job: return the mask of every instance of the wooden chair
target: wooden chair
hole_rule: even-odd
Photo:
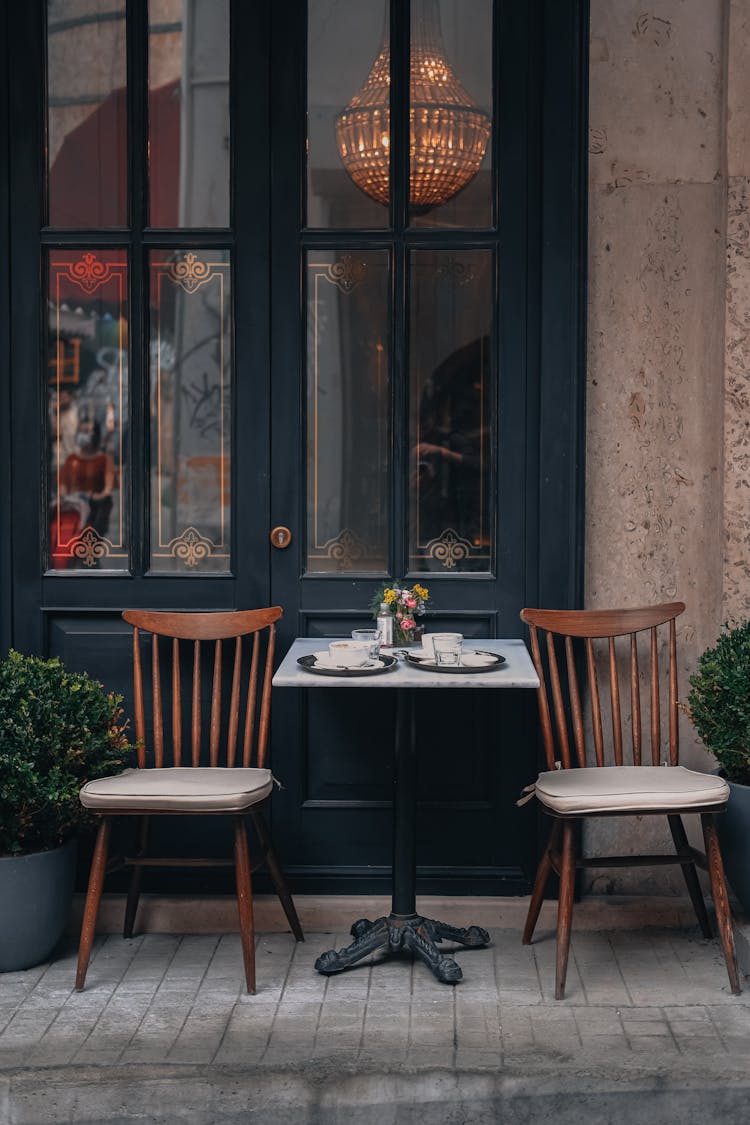
[[[132,865],[124,925],[124,937],[132,937],[140,890],[142,868],[158,866],[201,867],[234,865],[247,992],[255,993],[255,954],[251,874],[265,861],[295,939],[304,940],[297,914],[261,812],[272,791],[273,777],[266,766],[276,621],[283,615],[279,607],[247,611],[208,613],[176,613],[126,610],[122,616],[133,628],[135,730],[138,741],[138,768],[87,783],[80,792],[81,802],[101,817],[92,861],[79,949],[76,989],[84,988],[105,872]],[[230,815],[234,821],[234,859],[162,858],[147,855],[148,827],[151,815]],[[121,816],[141,817],[138,854],[107,863],[112,819]],[[201,766],[202,731],[201,682],[202,642],[214,642],[208,754],[209,766]],[[148,766],[141,642],[141,629],[151,633],[151,671],[153,764]],[[165,764],[165,734],[160,649],[167,647],[159,638],[171,639],[171,722],[172,764]],[[185,696],[185,709],[189,707],[191,734],[189,759],[183,760],[183,702],[180,641],[192,641],[192,693]],[[222,642],[235,640],[228,714],[222,719]],[[244,675],[243,640],[252,637],[242,733],[241,765],[237,764]],[[262,853],[251,865],[246,820],[251,817]],[[261,638],[265,633],[265,659],[261,652]],[[220,743],[225,763],[220,765]]]
[[[695,866],[707,867],[731,989],[737,995],[740,988],[725,878],[713,815],[724,810],[729,794],[727,783],[716,776],[679,767],[677,659],[675,619],[686,609],[682,601],[653,607],[606,611],[571,611],[524,609],[520,616],[529,626],[533,660],[541,682],[537,700],[548,771],[540,773],[534,789],[546,812],[554,818],[550,840],[538,868],[523,936],[524,945],[531,942],[548,879],[553,869],[559,876],[555,997],[563,999],[569,953],[576,867],[617,867],[679,863],[704,937],[712,936]],[[586,857],[577,854],[578,824],[584,817],[666,814],[677,855]],[[660,697],[659,626],[668,626],[666,719],[668,759],[662,764],[662,713]],[[644,750],[639,659],[649,665],[650,751]],[[632,765],[625,765],[620,679],[627,677],[631,726]],[[700,814],[706,855],[690,847],[680,815],[685,813]],[[593,762],[587,766],[587,729],[578,677],[585,668],[582,678],[588,685]],[[597,663],[603,659],[608,690],[600,691]],[[611,741],[605,737],[603,711],[611,716]],[[614,639],[627,636],[629,641],[619,654]],[[594,640],[605,641],[598,657]],[[559,672],[562,658],[565,680]]]

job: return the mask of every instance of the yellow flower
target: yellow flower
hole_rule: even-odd
[[[427,588],[424,587],[416,583],[413,589],[414,593],[421,599],[424,601],[428,600],[429,596]]]
[[[389,588],[384,591],[383,596],[384,600],[387,604],[391,604],[395,602],[396,598],[396,592],[393,588]]]

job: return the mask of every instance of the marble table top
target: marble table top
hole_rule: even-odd
[[[510,688],[538,688],[539,681],[526,646],[521,639],[499,639],[465,638],[466,649],[477,649],[502,654],[507,662],[499,668],[490,672],[453,674],[423,670],[399,660],[398,665],[389,672],[367,676],[324,676],[309,672],[297,664],[298,657],[327,649],[328,643],[336,638],[296,638],[272,679],[274,687],[336,688],[473,688],[487,689]],[[390,653],[390,649],[384,649],[382,653]]]

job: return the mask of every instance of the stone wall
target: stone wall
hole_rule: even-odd
[[[591,18],[586,606],[623,606],[679,598],[688,604],[679,626],[681,697],[701,650],[714,640],[725,617],[750,612],[750,351],[745,336],[750,317],[750,75],[746,63],[750,41],[750,0],[656,0],[647,7],[639,0],[592,0]],[[679,872],[593,874],[594,890],[684,890]],[[631,822],[613,820],[596,824],[589,833],[590,848],[626,851],[635,834]],[[681,728],[683,763],[705,769],[712,763],[684,719]],[[651,834],[653,848],[669,847],[665,827],[647,818],[638,828],[638,846]]]

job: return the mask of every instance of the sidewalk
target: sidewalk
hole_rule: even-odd
[[[741,997],[731,997],[718,943],[703,940],[683,906],[672,908],[682,925],[599,929],[608,910],[585,902],[578,907],[565,1002],[554,1002],[554,904],[546,904],[534,946],[522,947],[519,926],[493,929],[491,949],[457,952],[465,977],[458,987],[439,985],[423,965],[395,959],[324,979],[311,966],[319,952],[351,941],[346,933],[310,933],[300,946],[286,933],[261,933],[257,948],[258,995],[249,998],[243,991],[239,936],[151,934],[126,941],[114,934],[98,938],[84,993],[73,992],[75,941],[70,940],[50,965],[0,977],[0,1122],[24,1125],[58,1122],[252,1123],[256,1125],[416,1125],[416,1121],[454,1125],[548,1121],[640,1124],[702,1119],[712,1122],[750,1122],[750,983]],[[450,921],[462,902],[444,903]]]

